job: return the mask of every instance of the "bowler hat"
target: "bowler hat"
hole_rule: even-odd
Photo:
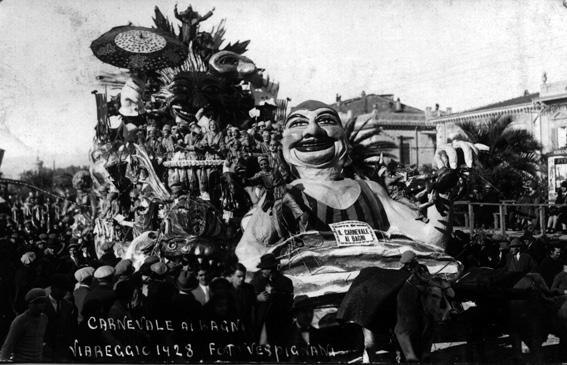
[[[510,247],[521,247],[522,245],[522,243],[520,239],[519,238],[515,238],[511,240]]]
[[[306,295],[299,295],[294,298],[292,308],[293,311],[305,310],[309,309],[313,309],[313,304],[310,300],[310,298]]]
[[[263,269],[269,269],[276,268],[278,264],[279,263],[277,259],[272,253],[269,253],[264,255],[260,258],[260,262],[257,266],[258,268]]]
[[[189,291],[194,289],[198,286],[198,282],[194,275],[191,272],[184,270],[182,271],[181,271],[177,279],[177,286],[179,290],[185,291]]]

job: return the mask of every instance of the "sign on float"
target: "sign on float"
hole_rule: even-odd
[[[329,224],[332,231],[339,246],[364,245],[375,244],[378,240],[374,231],[370,225],[364,222],[357,221],[351,220],[353,221],[345,221],[337,223],[333,223]]]

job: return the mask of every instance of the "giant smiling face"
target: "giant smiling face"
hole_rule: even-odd
[[[347,148],[345,132],[338,115],[336,111],[323,103],[314,101],[309,101],[300,104],[295,111],[291,113],[287,119],[283,133],[282,144],[284,157],[287,162],[294,166],[318,168],[337,167],[342,166],[346,158]]]

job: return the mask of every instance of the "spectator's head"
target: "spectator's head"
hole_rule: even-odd
[[[509,251],[510,247],[509,246],[509,242],[504,240],[498,243],[499,247],[499,251],[501,252],[505,252]]]
[[[246,274],[246,269],[244,265],[240,263],[238,263],[228,267],[226,278],[230,281],[232,285],[236,288],[240,287],[245,280]]]
[[[165,124],[162,128],[162,134],[164,137],[168,137],[171,133],[171,126],[169,124]]]
[[[104,265],[96,269],[94,273],[94,278],[101,284],[108,284],[112,282],[114,273],[115,272],[114,267],[108,265]]]
[[[309,297],[306,295],[300,295],[295,297],[293,303],[292,308],[292,312],[294,319],[300,329],[308,329],[312,322],[314,315],[314,309]]]
[[[559,260],[562,252],[562,248],[557,246],[552,246],[549,252],[549,255],[551,259],[555,260]]]
[[[166,275],[169,271],[169,267],[163,262],[159,261],[150,266],[150,275],[153,279],[160,280],[164,279]]]
[[[268,171],[270,167],[268,157],[264,155],[262,155],[258,157],[258,162],[259,166],[262,171]]]
[[[85,267],[78,270],[74,273],[74,277],[79,284],[87,285],[91,285],[93,277],[95,270],[93,267]]]
[[[28,291],[24,298],[29,310],[32,315],[38,315],[46,311],[47,302],[48,298],[45,290],[40,288],[33,288]]]
[[[510,244],[510,252],[515,255],[516,254],[519,252],[520,252],[522,245],[522,241],[518,238],[513,238]]]
[[[400,259],[400,263],[404,266],[410,266],[416,263],[417,259],[416,255],[413,251],[409,250],[402,252]]]
[[[265,129],[265,122],[263,121],[261,121],[257,124],[258,130],[261,134]]]
[[[262,133],[262,138],[263,142],[268,144],[271,140],[271,133],[265,130]]]
[[[269,148],[270,152],[274,153],[278,151],[280,145],[278,141],[274,139],[272,139],[269,144]]]
[[[216,120],[212,119],[209,122],[208,126],[210,131],[214,133],[216,133],[217,132],[219,128],[218,123]]]
[[[271,120],[267,120],[266,122],[265,120],[265,128],[268,129],[268,130],[273,128],[272,123],[272,121]]]
[[[116,264],[115,269],[114,276],[118,277],[122,276],[127,277],[134,273],[134,269],[133,262],[129,259],[123,259]]]
[[[22,264],[25,266],[31,266],[35,261],[37,257],[35,253],[30,251],[22,255],[21,260]]]
[[[279,263],[276,257],[271,253],[269,253],[264,255],[260,258],[260,263],[256,266],[261,270],[262,274],[264,277],[268,277],[275,271],[276,271]]]
[[[202,266],[198,268],[197,273],[197,278],[199,285],[203,285],[204,286],[208,285],[210,280],[209,275],[208,269],[204,266]]]
[[[185,270],[182,270],[179,274],[177,278],[177,287],[180,291],[185,292],[189,292],[194,289],[198,286],[198,282],[193,272]]]
[[[524,235],[529,237],[533,236],[533,235],[535,231],[535,226],[532,224],[528,224],[530,225],[527,225],[524,231]]]

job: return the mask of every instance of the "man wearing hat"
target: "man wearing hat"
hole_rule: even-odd
[[[174,285],[168,276],[169,268],[164,262],[159,261],[154,263],[150,267],[150,280],[147,286],[147,294],[146,307],[147,313],[150,317],[155,318],[167,319],[170,314],[172,298],[177,291]]]
[[[75,271],[74,276],[77,283],[75,289],[73,293],[74,302],[77,313],[78,322],[79,324],[83,321],[83,317],[82,313],[85,300],[87,296],[91,290],[91,285],[95,269],[92,267],[84,267]]]
[[[69,351],[69,347],[74,339],[77,323],[73,304],[65,298],[71,284],[66,274],[59,274],[52,275],[50,282],[50,286],[46,291],[48,295],[49,304],[46,309],[45,313],[48,317],[48,324],[45,336],[45,341],[47,346],[44,352],[47,361],[64,362],[68,362],[72,359],[72,355]]]
[[[193,295],[191,291],[198,287],[198,282],[192,271],[182,270],[179,274],[177,278],[176,284],[178,291],[173,297],[172,304],[172,313],[174,313],[176,320],[189,322],[190,321],[201,318],[202,308],[201,303],[198,302]]]
[[[523,272],[521,273],[535,272],[537,265],[533,259],[529,254],[521,252],[522,242],[519,238],[513,238],[510,244],[510,251],[506,260],[505,270],[509,272]]]
[[[102,305],[103,312],[102,314],[106,316],[115,299],[115,295],[112,284],[113,284],[114,272],[115,272],[114,267],[106,265],[107,266],[102,266],[96,269],[94,273],[94,277],[98,284],[87,295],[85,299],[85,306],[91,301],[96,300],[100,301]]]
[[[257,297],[256,318],[255,329],[256,327],[256,339],[258,339],[260,344],[286,344],[291,330],[292,321],[291,314],[291,309],[293,301],[293,285],[291,280],[278,271],[278,260],[271,252],[261,257],[260,262],[257,266],[260,270],[255,273],[250,283],[254,288]]]
[[[300,354],[308,354],[307,347],[310,346],[315,346],[320,343],[319,330],[312,326],[312,323],[314,315],[314,308],[311,299],[306,295],[299,295],[294,298],[292,309],[293,323],[294,323],[289,342],[289,346],[295,346],[305,351],[299,351]],[[304,358],[300,355],[289,359],[293,362],[313,360],[315,359],[312,357]]]
[[[400,259],[400,263],[402,266],[400,270],[407,271],[416,275],[419,279],[424,280],[428,280],[430,276],[429,270],[426,265],[420,264],[417,259],[417,255],[412,250],[405,250],[401,255]]]
[[[491,260],[491,267],[496,269],[498,268],[502,268],[506,266],[506,262],[510,249],[510,244],[506,238],[502,237],[502,239],[498,240],[497,239],[498,245],[498,250],[496,254]]]
[[[12,323],[8,334],[0,351],[0,361],[8,361],[13,354],[13,362],[41,362],[44,337],[47,328],[48,318],[44,313],[48,304],[47,295],[44,289],[38,288],[33,288],[26,293],[25,300],[28,309],[23,313],[17,316]]]

